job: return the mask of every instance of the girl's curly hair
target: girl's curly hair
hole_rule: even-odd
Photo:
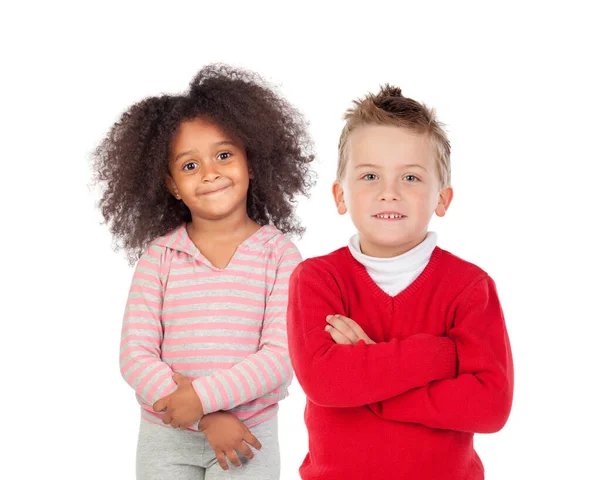
[[[304,230],[294,214],[295,196],[300,193],[308,197],[308,190],[314,184],[313,173],[308,165],[314,160],[313,145],[307,131],[307,124],[300,113],[283,98],[256,73],[219,64],[203,67],[192,81],[188,92],[182,95],[165,95],[147,98],[131,106],[114,125],[93,154],[94,182],[103,185],[103,194],[98,206],[115,239],[116,249],[124,248],[131,263],[135,262],[152,240],[191,220],[191,213],[185,205],[173,198],[165,186],[171,142],[178,127],[182,122],[201,117],[215,122],[227,132],[242,142],[254,178],[250,180],[247,202],[247,211],[250,218],[262,225],[271,224],[285,233],[301,235]]]

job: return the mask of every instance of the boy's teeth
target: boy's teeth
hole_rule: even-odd
[[[402,215],[390,214],[392,215],[386,214],[382,214],[384,215],[377,215],[376,214],[377,218],[382,218],[386,219],[391,218],[401,218]]]

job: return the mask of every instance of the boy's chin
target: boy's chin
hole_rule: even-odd
[[[393,236],[389,235],[374,235],[371,233],[363,233],[359,231],[359,237],[361,240],[361,244],[366,242],[369,246],[369,249],[383,252],[384,251],[392,253],[396,251],[401,251],[408,250],[419,244],[424,239],[416,235],[397,235]]]

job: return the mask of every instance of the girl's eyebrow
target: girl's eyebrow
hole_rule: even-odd
[[[229,140],[223,140],[213,144],[213,146],[217,147],[225,145],[229,145],[236,146],[236,145],[233,141]],[[180,158],[186,155],[188,155],[192,153],[197,152],[197,149],[193,149],[177,154],[173,161],[175,162]]]
[[[229,140],[223,140],[219,142],[217,142],[213,145],[215,146],[230,145],[236,146],[236,145],[233,141]]]
[[[198,151],[194,149],[192,150],[191,150],[179,153],[174,159],[173,161],[175,162],[180,158],[186,155],[188,155],[192,153]]]

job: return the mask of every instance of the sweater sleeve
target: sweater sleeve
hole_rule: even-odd
[[[452,339],[424,334],[415,335],[405,339],[368,345],[363,340],[354,345],[336,344],[325,330],[327,315],[345,312],[340,288],[333,274],[325,268],[308,260],[301,264],[294,273],[290,282],[290,304],[288,312],[288,332],[292,364],[299,382],[308,398],[315,404],[331,407],[357,407],[385,399],[436,380],[456,376],[456,348]]]
[[[145,410],[152,411],[152,405],[159,399],[175,391],[177,387],[172,378],[173,372],[169,365],[161,360],[161,347],[163,336],[161,317],[163,298],[163,288],[160,275],[163,248],[156,246],[150,246],[144,253],[138,262],[135,270],[126,305],[122,328],[120,351],[120,368],[122,376],[135,391],[139,402]]]
[[[462,295],[466,298],[457,308],[453,325],[448,334],[456,342],[458,359],[458,377],[451,379],[444,379],[369,406],[376,415],[389,420],[417,423],[433,428],[479,433],[491,433],[500,430],[507,421],[512,404],[513,388],[513,366],[510,346],[503,315],[493,280],[486,276]]]
[[[292,370],[288,352],[286,324],[289,279],[292,272],[301,260],[300,253],[292,242],[286,242],[277,253],[278,260],[273,272],[275,278],[272,289],[267,296],[262,330],[258,350],[230,368],[218,371],[210,375],[199,377],[193,381],[193,385],[202,403],[205,414],[221,410],[229,410],[263,396],[271,394],[264,398],[264,405],[276,403],[285,397],[289,385],[292,379]]]

